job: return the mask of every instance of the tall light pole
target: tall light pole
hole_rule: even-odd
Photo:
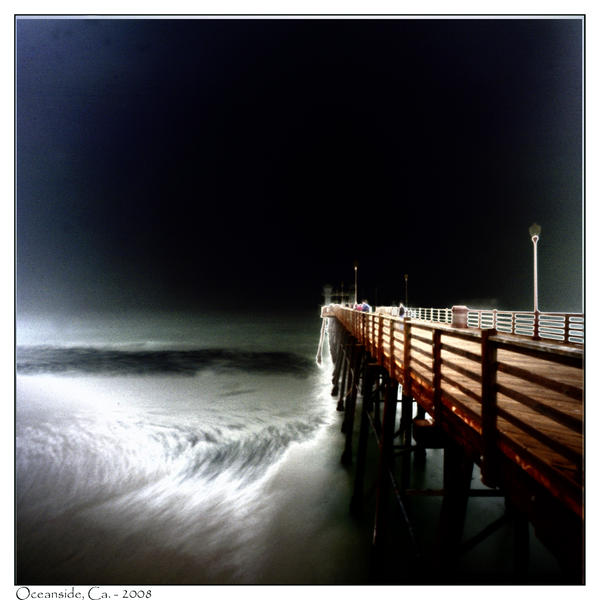
[[[407,301],[408,295],[408,274],[406,274],[404,275],[405,285],[405,307],[409,306],[408,305],[408,299]]]
[[[355,282],[354,301],[354,305],[358,304],[357,303],[357,274],[358,264],[355,260],[354,266]]]
[[[540,236],[541,228],[536,222],[529,227],[529,232],[533,245],[533,260],[534,301],[534,312],[537,313],[538,311],[538,286],[537,263],[537,246]]]

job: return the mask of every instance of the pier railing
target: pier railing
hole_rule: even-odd
[[[585,318],[584,313],[570,313],[523,311],[507,311],[495,309],[473,309],[463,306],[456,306],[451,308],[405,308],[405,316],[415,320],[425,321],[433,323],[445,323],[475,329],[494,329],[501,333],[511,334],[536,339],[545,339],[580,345],[584,344]],[[398,316],[399,307],[380,306],[375,309],[375,313],[393,316]]]
[[[493,328],[500,332],[536,338],[554,340],[567,343],[584,344],[584,336],[585,321],[583,313],[556,313],[516,312],[493,310],[469,310],[468,317],[468,326],[475,328]]]
[[[380,365],[403,386],[403,394],[409,394],[432,416],[435,426],[461,439],[479,456],[483,480],[494,487],[502,478],[500,465],[507,460],[532,477],[557,499],[581,517],[582,513],[583,461],[583,349],[580,345],[533,340],[515,336],[515,317],[505,333],[494,328],[454,327],[447,323],[447,313],[427,313],[432,319],[399,318],[382,311],[366,313],[337,305],[324,307],[321,315],[335,317]],[[477,325],[502,324],[502,319],[496,311],[468,311],[476,314]]]

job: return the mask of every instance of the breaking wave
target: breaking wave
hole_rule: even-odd
[[[91,375],[144,375],[159,374],[194,375],[205,369],[220,370],[239,369],[252,372],[279,373],[303,376],[315,369],[314,362],[295,353],[271,351],[266,352],[218,349],[176,350],[172,349],[150,350],[122,350],[110,348],[46,346],[19,346],[17,350],[17,373],[22,374],[32,374],[51,373],[55,374],[76,373]]]

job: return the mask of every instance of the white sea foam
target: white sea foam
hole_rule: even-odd
[[[265,535],[282,500],[281,491],[268,487],[292,448],[314,443],[336,415],[329,391],[330,370],[314,367],[298,374],[270,369],[240,368],[240,364],[224,371],[208,368],[189,376],[152,373],[146,376],[78,373],[46,374],[43,369],[17,377],[16,451],[17,485],[18,566],[24,579],[63,582],[119,582],[124,576],[151,583],[252,582],[253,573],[264,571],[251,543],[267,544]],[[264,346],[269,353],[278,344],[272,339]]]

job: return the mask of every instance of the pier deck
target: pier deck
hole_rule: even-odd
[[[335,318],[364,350],[370,361],[384,368],[391,379],[402,385],[402,396],[412,398],[424,418],[419,423],[459,444],[481,469],[482,480],[488,487],[500,489],[530,519],[540,538],[559,551],[582,555],[583,489],[584,474],[583,463],[583,347],[571,344],[529,339],[513,335],[498,334],[495,330],[457,328],[449,325],[394,317],[384,314],[364,313],[334,304],[322,316]]]

